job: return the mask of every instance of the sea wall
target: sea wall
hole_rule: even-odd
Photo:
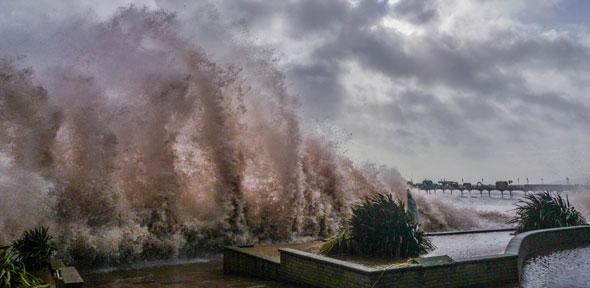
[[[459,261],[452,263],[440,264],[425,266],[421,265],[412,267],[386,270],[382,277],[375,280],[373,287],[471,287],[494,286],[498,285],[516,283],[518,280],[515,273],[517,269],[514,256],[498,255],[493,256],[479,257],[463,261]]]
[[[242,249],[234,247],[225,247],[224,252],[224,272],[229,273],[295,283],[313,287],[464,287],[516,283],[518,279],[516,261],[518,256],[512,255],[498,255],[474,258],[468,260],[424,266],[419,264],[415,264],[401,268],[373,268],[320,255],[292,249],[280,249],[280,262],[261,256],[250,253]]]
[[[562,249],[573,248],[579,246],[590,244],[590,226],[586,225],[582,226],[569,227],[546,229],[531,231],[519,234],[512,239],[506,247],[505,254],[518,256],[517,265],[520,279],[525,261],[529,258],[538,255],[550,253]]]
[[[274,280],[280,280],[279,275],[279,271],[280,263],[270,258],[248,252],[244,249],[233,247],[229,247],[225,246],[223,253],[223,269],[224,273],[239,274],[237,275],[252,276]]]
[[[282,279],[291,282],[317,287],[335,288],[340,287],[469,287],[475,287],[516,283],[518,281],[516,264],[517,256],[511,255],[498,255],[474,258],[464,261],[427,265],[416,264],[400,268],[371,268],[314,254],[291,249],[280,249],[281,259],[280,275]]]
[[[280,272],[281,278],[287,281],[316,287],[370,287],[376,274],[379,270],[357,264],[315,254],[292,249],[279,249],[281,262]]]
[[[509,285],[518,283],[525,260],[536,255],[553,252],[555,250],[590,244],[590,226],[577,226],[573,227],[540,230],[519,234],[511,240],[504,253],[461,260],[434,261],[394,268],[374,268],[294,249],[279,249],[280,261],[252,254],[239,248],[227,247],[224,251],[224,272],[235,273],[288,282],[302,284],[306,286],[327,288],[338,287],[476,287]]]

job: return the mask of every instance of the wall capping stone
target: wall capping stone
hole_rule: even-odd
[[[427,236],[443,236],[452,235],[473,234],[491,233],[498,232],[508,232],[515,231],[515,228],[500,228],[496,229],[490,229],[468,230],[451,231],[439,232],[430,232],[424,234]]]
[[[280,264],[280,262],[273,258],[258,254],[252,253],[245,249],[232,246],[224,246],[223,249],[226,250],[230,250],[244,254],[252,257],[271,262],[278,264]]]
[[[279,249],[282,259],[282,253],[287,254],[308,259],[314,261],[322,263],[329,265],[337,266],[341,268],[351,270],[356,272],[369,274],[372,273],[379,272],[382,270],[369,267],[363,265],[337,259],[325,256],[319,254],[311,253],[294,249],[288,248]]]
[[[579,225],[581,226],[576,226],[553,228],[537,230],[530,231],[518,234],[510,240],[505,250],[505,254],[513,254],[518,255],[521,248],[522,243],[525,239],[530,237],[534,235],[542,235],[550,233],[561,232],[565,231],[586,230],[590,230],[590,225]],[[587,240],[590,242],[590,239]]]

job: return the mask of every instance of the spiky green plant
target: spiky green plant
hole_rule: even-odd
[[[345,224],[335,234],[328,238],[324,244],[320,248],[320,253],[328,255],[329,254],[345,253],[345,251],[353,251],[353,244],[350,228]]]
[[[434,249],[432,244],[421,229],[418,223],[414,223],[410,214],[406,211],[404,203],[399,200],[394,200],[391,195],[375,194],[365,198],[361,203],[354,206],[352,210],[352,217],[342,225],[341,230],[321,247],[320,251],[324,254],[352,254],[385,258],[400,258],[415,257]]]
[[[48,228],[41,226],[34,229],[25,231],[21,237],[12,244],[17,253],[17,260],[25,265],[27,269],[35,271],[47,266],[51,256],[57,249],[52,239],[52,237],[48,232]]]
[[[8,246],[0,246],[0,287],[7,288],[19,287],[34,288],[44,288],[49,286],[42,281],[42,280],[27,272],[24,265],[16,259],[16,255],[12,247]]]
[[[548,192],[544,192],[539,194],[530,194],[516,204],[516,216],[507,222],[513,224],[517,224],[516,232],[520,233],[532,230],[561,227],[583,225],[587,222],[578,210],[571,206],[567,197],[565,199],[559,194],[552,194]]]

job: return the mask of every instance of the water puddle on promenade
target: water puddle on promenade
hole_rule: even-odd
[[[547,255],[535,257],[528,260],[524,267],[522,287],[549,287],[553,288],[566,287],[590,287],[590,247],[586,247],[560,251]]]

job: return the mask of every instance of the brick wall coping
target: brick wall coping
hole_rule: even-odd
[[[280,264],[280,262],[273,258],[258,254],[253,253],[248,251],[244,249],[233,246],[224,246],[224,249],[233,251],[241,253],[252,257],[271,262],[276,264]]]
[[[492,261],[512,258],[516,258],[518,255],[497,254],[495,255],[490,255],[480,256],[469,258],[461,259],[451,263],[444,263],[432,265],[424,266],[418,266],[406,267],[409,268],[418,268],[426,270],[428,269],[437,268],[445,266],[453,266],[467,264],[471,264],[486,263]],[[395,270],[404,269],[403,268],[393,268],[390,270]]]
[[[364,274],[372,274],[390,271],[397,271],[395,272],[409,271],[435,269],[446,266],[453,266],[467,264],[485,263],[491,261],[512,258],[517,258],[517,255],[501,254],[481,256],[463,259],[450,263],[444,263],[426,266],[423,266],[419,264],[411,264],[407,266],[398,267],[394,266],[390,267],[375,268],[362,265],[333,258],[321,255],[288,248],[278,249],[283,253],[296,256],[325,264],[330,265]]]
[[[442,232],[430,232],[424,234],[427,236],[441,236],[452,235],[473,234],[487,233],[502,232],[508,232],[515,231],[515,228],[498,228],[494,229],[490,229],[470,230],[448,231]]]
[[[304,258],[307,260],[310,260],[326,264],[353,271],[366,274],[369,274],[382,271],[382,270],[369,267],[363,265],[345,261],[329,257],[324,256],[319,254],[311,253],[294,249],[288,248],[281,248],[279,250],[281,254],[285,253],[294,256]]]
[[[565,227],[536,230],[526,232],[518,234],[511,239],[505,250],[505,254],[515,255],[519,255],[521,248],[522,243],[525,239],[534,235],[540,235],[550,233],[566,231],[571,230],[571,231],[578,230],[590,230],[590,225],[583,225],[579,226]],[[587,240],[590,242],[590,239]]]

